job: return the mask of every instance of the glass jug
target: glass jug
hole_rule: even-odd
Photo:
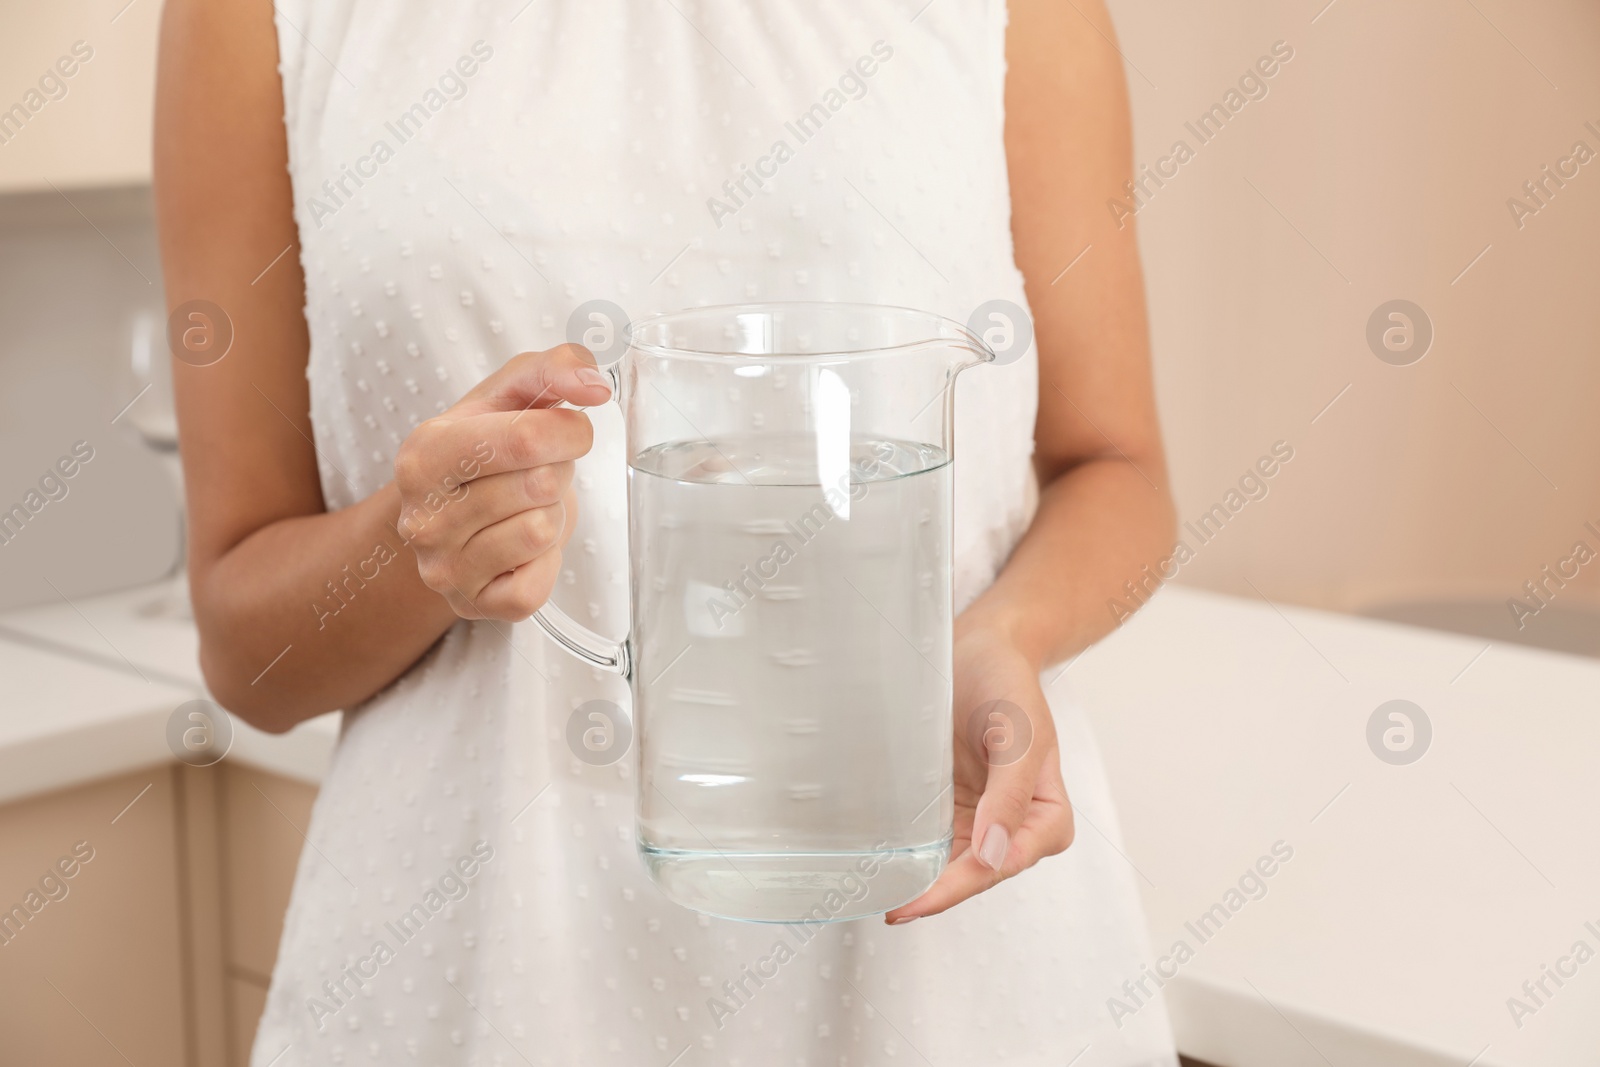
[[[668,898],[691,909],[726,918],[781,922],[844,920],[886,912],[920,895],[945,867],[952,837],[952,490],[954,382],[961,369],[996,358],[981,340],[952,320],[907,309],[843,303],[796,303],[703,308],[632,322],[623,356],[606,370],[624,414],[629,475],[631,633],[620,643],[595,635],[548,603],[534,617],[549,635],[578,657],[629,680],[636,751],[638,848],[651,877]]]

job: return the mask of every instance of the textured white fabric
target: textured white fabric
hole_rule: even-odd
[[[992,298],[1026,304],[1012,254],[1002,128],[1004,5],[966,0],[905,4],[804,0],[545,0],[443,4],[366,0],[279,0],[277,17],[291,170],[307,288],[312,412],[327,503],[343,507],[389,481],[399,442],[513,354],[566,341],[568,315],[586,300],[609,299],[633,315],[707,304],[793,299],[872,301],[932,310],[962,321]],[[529,624],[460,623],[394,686],[352,711],[316,807],[252,1061],[259,1067],[341,1063],[718,1065],[1035,1064],[1117,1067],[1174,1062],[1160,1003],[1115,1026],[1105,1003],[1148,956],[1131,872],[1107,840],[1087,829],[1071,851],[945,915],[891,930],[875,921],[831,925],[806,942],[786,929],[712,920],[668,904],[649,884],[634,852],[629,762],[591,768],[571,756],[563,737],[570,710],[597,695],[627,703],[622,685],[567,658]],[[1032,514],[1030,457],[1038,372],[1034,356],[965,374],[958,388],[956,499],[957,596],[964,604],[990,581]],[[556,597],[597,631],[620,634],[626,621],[626,519],[619,417],[597,410],[595,451],[578,465],[582,516]],[[1108,791],[1082,714],[1056,701],[1070,792],[1095,828],[1116,835]]]

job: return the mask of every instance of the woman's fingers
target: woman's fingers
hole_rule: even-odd
[[[495,578],[560,547],[568,525],[566,503],[559,501],[554,504],[519,512],[474,533],[458,553],[458,564],[453,579],[474,598]]]
[[[444,597],[465,618],[522,619],[543,603],[559,571],[561,546],[571,534],[575,506],[571,492],[574,461],[588,452],[593,442],[593,426],[583,412],[556,407],[563,402],[581,405],[601,404],[611,397],[610,379],[595,368],[593,358],[581,345],[563,345],[545,352],[520,354],[489,376],[446,413],[417,426],[402,444],[395,461],[395,483],[402,501],[396,531],[415,552],[422,581]]]
[[[992,872],[1005,874],[1014,849],[1014,839],[1029,813],[1047,756],[1054,754],[1053,721],[1007,700],[986,702],[971,713],[980,719],[965,732],[975,758],[987,767],[984,788],[975,811],[971,837],[973,855]]]
[[[554,544],[533,557],[510,568],[502,566],[474,596],[473,608],[485,618],[514,622],[526,619],[547,600],[559,575],[562,559],[562,551],[573,535],[577,516],[576,494],[569,487],[560,501],[544,511],[559,511],[562,525]],[[485,569],[492,570],[497,564],[490,563]]]
[[[603,403],[610,398],[611,390],[608,377],[596,368],[593,355],[582,345],[567,343],[545,351],[519,353],[467,393],[460,405],[463,409],[502,410],[510,411],[553,407],[564,401],[578,406],[591,406]]]
[[[888,913],[885,917],[887,924],[894,925],[939,913],[994,886],[1001,878],[978,861],[972,850],[968,849],[952,859],[932,886],[920,897]]]
[[[547,552],[507,573],[497,576],[477,594],[473,607],[482,617],[501,621],[516,622],[528,618],[547,601],[559,575],[562,559],[560,552]]]
[[[473,533],[458,550],[419,555],[419,570],[425,584],[445,596],[462,617],[517,621],[530,615],[547,596],[560,565],[561,550],[572,535],[576,518],[576,496],[569,487],[557,503],[520,511]],[[522,574],[515,582],[496,584],[501,578],[512,576],[529,564],[543,560],[545,565]],[[538,600],[527,599],[532,592],[540,595]]]
[[[407,502],[420,502],[428,493],[448,495],[466,482],[499,473],[576,460],[588,452],[593,442],[593,427],[585,413],[569,409],[488,412],[454,419],[448,414],[418,425],[402,444],[395,461],[396,484]]]
[[[559,503],[572,483],[575,467],[573,461],[563,461],[515,471],[510,471],[479,478],[465,485],[462,493],[448,505],[451,512],[449,521],[440,525],[432,538],[423,538],[438,551],[458,551],[476,535],[494,525],[523,512]]]
[[[967,844],[924,895],[885,916],[890,924],[941,912],[1069,847],[1074,833],[1072,810],[1061,778],[1054,723],[1047,709],[1030,712],[1010,701],[998,700],[977,705],[959,739],[957,781],[970,783],[965,801],[958,795],[957,839]],[[982,790],[974,805],[970,794]]]
[[[1063,851],[1073,840],[1073,821],[1071,807],[1057,777],[1053,783],[1041,783],[1040,795],[1030,804],[1028,813],[1011,837],[1006,859],[999,872],[981,860],[975,849],[969,847],[952,859],[935,883],[920,897],[888,913],[884,918],[891,925],[942,912],[1029,868],[1043,858]]]
[[[556,407],[563,402],[585,407],[603,403],[612,396],[608,378],[594,367],[593,357],[580,345],[562,345],[543,352],[519,354],[481,382],[445,414],[418,425],[401,445],[396,460],[396,480],[403,492],[437,492],[484,475],[575,459],[587,452],[592,442],[592,429],[583,413]]]

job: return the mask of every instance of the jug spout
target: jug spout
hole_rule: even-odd
[[[904,349],[908,357],[901,369],[911,377],[930,371],[950,384],[963,372],[983,364],[1002,363],[1017,335],[1010,321],[996,321],[979,332],[971,327],[943,317],[928,314],[921,316],[926,335]],[[920,368],[913,369],[913,363],[921,364]]]
[[[953,364],[953,372],[959,372],[984,363],[992,363],[997,361],[998,356],[995,350],[980,340],[976,339],[958,349],[958,357]]]
[[[952,347],[949,368],[952,378],[964,371],[983,364],[996,362],[999,358],[995,349],[975,334],[965,330],[966,337]]]
[[[953,374],[982,363],[1008,363],[1026,353],[1032,342],[1032,325],[1023,309],[1009,301],[997,300],[984,305],[972,317],[967,325],[954,325],[959,337],[953,363]]]

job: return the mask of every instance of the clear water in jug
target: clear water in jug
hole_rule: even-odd
[[[643,776],[639,782],[641,850],[656,879],[676,898],[709,913],[792,921],[797,914],[830,919],[883,912],[919,894],[946,862],[950,842],[942,797],[951,780],[949,625],[950,621],[950,466],[944,452],[930,445],[880,440],[853,440],[845,468],[824,483],[814,442],[802,437],[670,442],[638,454],[630,469],[631,538],[647,581],[635,589],[639,676],[650,681],[636,707]]]

